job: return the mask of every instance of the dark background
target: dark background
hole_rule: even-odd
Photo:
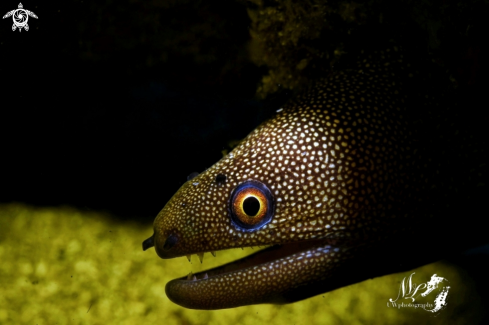
[[[165,7],[164,3],[109,2],[89,3],[82,1],[51,2],[23,1],[23,8],[34,12],[39,18],[29,18],[30,31],[11,31],[12,17],[0,20],[0,74],[1,78],[0,131],[1,202],[21,202],[41,206],[71,205],[84,209],[105,210],[117,217],[150,222],[185,181],[188,174],[205,170],[222,157],[221,149],[229,149],[229,141],[242,139],[278,105],[280,98],[261,102],[253,98],[263,71],[248,61],[246,45],[249,39],[247,10],[241,4],[231,1],[206,3],[197,1]],[[3,1],[0,7],[1,16],[17,7],[18,1]]]
[[[119,218],[150,223],[191,172],[201,172],[219,160],[231,141],[240,140],[284,103],[292,94],[284,89],[259,101],[255,95],[263,76],[271,69],[278,74],[282,72],[273,64],[295,67],[305,54],[318,53],[302,74],[315,76],[320,70],[312,63],[324,60],[323,54],[341,49],[351,33],[380,22],[381,29],[407,31],[457,84],[463,108],[478,118],[484,115],[487,121],[488,51],[487,35],[489,8],[484,1],[475,0],[468,2],[428,0],[416,2],[366,1],[365,5],[347,1],[331,1],[327,16],[314,15],[310,40],[305,32],[296,44],[276,36],[288,30],[294,38],[295,27],[307,26],[287,1],[263,1],[265,8],[272,10],[271,18],[260,18],[262,25],[254,25],[247,11],[260,1],[191,1],[187,0],[119,1],[82,1],[78,0],[42,2],[22,1],[24,9],[33,11],[39,18],[29,18],[30,31],[12,31],[12,17],[0,20],[0,203],[19,202],[40,206],[70,205],[83,209],[104,210]],[[265,45],[264,65],[260,66],[250,61],[250,31],[253,27]],[[0,16],[18,7],[17,1],[1,1]],[[379,37],[376,33],[367,34],[366,43]],[[272,19],[285,14],[284,23]],[[315,26],[323,31],[318,37],[314,33]],[[308,13],[315,11],[299,1]]]

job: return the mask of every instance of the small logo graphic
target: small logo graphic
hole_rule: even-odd
[[[31,11],[23,9],[23,5],[19,2],[18,8],[9,12],[3,16],[3,19],[7,18],[11,16],[13,17],[13,21],[14,23],[12,26],[12,31],[15,31],[17,27],[18,28],[20,33],[23,27],[27,32],[29,29],[29,27],[27,23],[28,21],[28,17],[30,16],[37,19],[38,17]]]
[[[412,278],[415,273],[413,272],[407,281],[406,277],[402,280],[397,298],[395,299],[390,298],[387,304],[388,307],[401,308],[407,307],[416,308],[422,308],[427,311],[431,312],[435,314],[443,309],[447,306],[446,300],[450,287],[451,286],[445,285],[449,282],[445,278],[439,277],[434,273],[429,282],[417,285],[413,283]],[[432,299],[427,298],[430,293],[434,292],[437,293],[436,297]],[[416,299],[421,300],[416,303],[414,303]],[[408,303],[405,303],[404,300],[408,300]],[[427,289],[423,292],[420,292],[425,289]],[[402,301],[398,302],[399,298]]]

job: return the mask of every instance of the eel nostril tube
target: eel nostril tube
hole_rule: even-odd
[[[143,251],[148,250],[146,249],[150,248],[154,246],[154,233],[152,236],[147,239],[143,241],[142,245]]]

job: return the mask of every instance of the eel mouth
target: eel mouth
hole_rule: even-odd
[[[434,239],[428,242],[430,247],[435,247],[434,251],[442,252],[433,256],[432,249],[426,252],[426,242],[413,242],[408,234],[387,240],[358,244],[328,239],[306,241],[272,246],[245,257],[218,267],[172,280],[166,284],[165,292],[171,301],[186,308],[207,310],[231,308],[255,304],[282,304],[295,302],[365,280],[388,274],[406,271],[442,258],[444,252],[460,250],[459,243],[455,243],[447,248],[448,243]],[[153,243],[144,241],[143,247],[148,248]]]
[[[315,241],[314,243],[310,242],[304,242],[297,244],[288,244],[274,245],[261,250],[237,260],[231,262],[214,268],[196,273],[190,273],[188,276],[176,279],[176,281],[190,281],[205,280],[211,277],[219,276],[228,273],[233,273],[234,271],[241,270],[260,265],[266,264],[284,257],[292,255],[318,244],[324,243],[324,241]]]
[[[312,295],[303,296],[291,293],[299,288],[305,289],[325,276],[326,268],[341,261],[342,248],[332,246],[329,240],[312,240],[296,243],[272,246],[240,259],[221,266],[172,280],[166,286],[166,293],[169,299],[175,303],[187,308],[198,309],[221,309],[253,304],[268,303],[281,304],[304,299]]]

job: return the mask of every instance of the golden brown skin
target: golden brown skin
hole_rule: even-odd
[[[299,98],[290,102],[273,117],[257,128],[230,153],[203,173],[185,183],[160,212],[154,223],[154,244],[157,254],[163,259],[240,247],[278,245],[239,261],[214,270],[169,282],[166,291],[171,300],[185,307],[200,309],[219,309],[259,303],[281,303],[295,301],[371,277],[399,270],[401,262],[380,269],[368,269],[370,263],[384,263],[385,255],[374,255],[393,239],[409,236],[416,227],[428,225],[446,192],[435,193],[432,189],[447,186],[446,177],[438,176],[454,166],[441,166],[448,159],[431,160],[432,152],[441,142],[426,141],[426,135],[437,116],[422,122],[419,117],[422,108],[410,105],[408,97],[412,87],[418,83],[414,75],[403,71],[403,55],[395,46],[387,50],[361,54],[354,67],[333,73]],[[246,205],[231,202],[238,187],[250,181],[265,185],[272,195],[258,198],[260,209],[268,202],[272,213],[269,222],[257,228],[247,229],[231,215]],[[363,275],[357,276],[350,271],[365,267]],[[256,222],[256,217],[245,215],[242,220]],[[415,262],[426,263],[421,257]],[[414,267],[408,263],[404,267]]]

